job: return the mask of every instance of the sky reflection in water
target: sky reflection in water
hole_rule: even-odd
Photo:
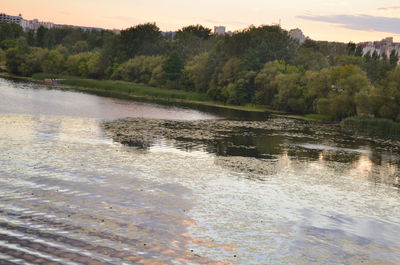
[[[353,140],[337,131],[318,137],[303,128],[300,123],[278,118],[265,121],[280,123],[284,121],[293,125],[293,130],[260,131],[243,128],[252,137],[241,137],[243,131],[231,134],[210,144],[196,143],[196,148],[187,148],[187,143],[173,139],[159,138],[145,150],[129,147],[113,142],[101,128],[96,116],[59,112],[60,116],[49,116],[47,110],[52,111],[58,107],[44,107],[30,114],[36,103],[12,106],[12,92],[17,95],[21,91],[2,81],[2,100],[0,123],[0,258],[22,264],[23,254],[29,253],[33,258],[62,263],[68,261],[84,264],[96,261],[115,264],[143,262],[186,264],[190,262],[200,264],[224,261],[240,264],[400,264],[400,243],[397,236],[400,232],[400,215],[398,154],[386,145],[367,141]],[[168,114],[165,109],[156,107],[145,113],[156,113],[154,118],[171,115],[171,119],[209,117],[213,115],[174,109]],[[88,95],[43,90],[41,96],[56,92],[58,97],[64,95],[68,98],[81,97],[84,102],[102,100]],[[249,172],[237,170],[231,164],[261,165],[263,172]],[[101,105],[102,113],[116,113],[107,109],[110,102]],[[24,102],[30,101],[27,94],[34,94],[38,91],[25,91]],[[119,113],[128,114],[135,109],[128,107]],[[41,97],[39,105],[48,102]],[[122,116],[110,114],[109,119]],[[255,152],[245,153],[250,148]],[[58,106],[65,106],[61,100]]]

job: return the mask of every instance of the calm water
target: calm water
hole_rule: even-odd
[[[336,127],[311,124],[279,117],[266,117],[264,121],[236,121],[234,126],[219,132],[212,141],[196,141],[159,137],[148,144],[146,149],[123,145],[113,141],[101,127],[101,121],[130,117],[179,120],[215,120],[224,116],[193,110],[104,98],[78,93],[52,90],[36,85],[0,80],[0,264],[218,264],[400,264],[400,202],[399,145],[394,141],[357,138],[342,132]],[[151,134],[150,130],[141,133]]]

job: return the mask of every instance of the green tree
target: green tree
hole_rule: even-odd
[[[317,107],[318,113],[329,116],[337,120],[340,120],[347,117],[354,116],[356,113],[355,103],[353,98],[352,98],[347,95],[337,94],[332,96],[328,98],[322,98],[317,101]]]
[[[189,26],[183,27],[183,28],[179,30],[176,34],[176,39],[186,38],[186,35],[193,35],[200,39],[204,40],[208,40],[210,38],[211,34],[211,29],[204,27],[201,25],[191,25]]]
[[[211,29],[204,27],[200,25],[194,25],[188,26],[183,28],[177,32],[175,39],[172,43],[173,48],[180,53],[182,57],[186,59],[191,58],[202,53],[206,52],[209,48],[211,41],[209,41],[211,34]]]
[[[394,67],[397,66],[399,59],[399,58],[398,54],[396,50],[392,50],[390,54],[389,61],[390,65]]]
[[[357,94],[355,98],[356,109],[357,111],[357,116],[366,117],[374,117],[377,112],[377,109],[374,103],[375,103],[371,96],[373,88],[374,87],[370,87],[366,89],[364,89]]]
[[[24,35],[22,27],[20,25],[13,23],[0,23],[0,42],[1,42],[5,40],[14,40],[19,38],[23,36]]]
[[[0,69],[3,69],[5,66],[5,54],[4,49],[3,51],[0,47]]]
[[[44,72],[54,74],[58,74],[63,72],[65,67],[65,60],[64,56],[60,51],[56,50],[52,50],[47,53],[47,55],[43,60],[42,64],[42,68]]]
[[[298,67],[294,66],[287,65],[284,61],[274,61],[273,62],[269,62],[265,64],[263,68],[260,70],[255,78],[255,99],[256,103],[271,106],[277,92],[276,77],[280,74],[287,74],[294,73],[298,72]]]
[[[36,41],[35,32],[36,31],[30,30],[26,33],[26,36],[27,42],[29,46],[34,46],[36,45]]]
[[[112,75],[112,79],[121,79],[127,81],[131,81],[140,83],[144,83],[148,84],[152,77],[154,71],[157,67],[161,65],[164,59],[162,56],[138,56],[132,59],[131,59],[117,67]]]
[[[101,61],[102,57],[101,53],[99,52],[93,52],[87,62],[88,77],[93,78],[100,78],[104,76],[105,68]]]
[[[21,70],[20,66],[24,63],[26,56],[30,53],[30,49],[26,42],[25,38],[22,37],[16,41],[16,46],[13,48],[8,49],[6,52],[6,65],[7,71],[13,74],[19,75],[21,74]]]
[[[184,65],[184,63],[181,57],[178,52],[174,51],[168,56],[162,64],[162,68],[165,74],[165,76],[166,80],[173,81],[178,81],[181,76]]]
[[[296,72],[284,74],[285,73],[281,73],[276,76],[274,81],[277,91],[273,101],[273,105],[276,109],[283,110],[296,113],[304,113],[309,111],[309,106],[306,105],[305,98],[303,94],[303,88],[304,86],[302,78],[303,73],[299,68]]]
[[[48,39],[46,35],[47,35],[48,31],[48,29],[42,26],[41,26],[37,29],[36,36],[36,45],[40,47],[46,48],[49,47]]]
[[[357,46],[355,43],[351,42],[350,41],[347,45],[347,47],[348,55],[354,56],[353,55],[355,54]]]
[[[252,101],[254,86],[254,81],[256,76],[256,72],[252,71],[244,71],[239,73],[235,81],[229,83],[221,88],[221,97],[226,103],[239,105],[250,102]]]
[[[314,99],[314,107],[318,113],[330,116],[337,120],[340,120],[349,116],[357,115],[356,96],[362,91],[368,90],[369,86],[369,82],[365,72],[355,65],[345,65],[343,66],[337,66],[313,75],[309,74],[307,84],[307,95]]]
[[[400,113],[400,68],[396,66],[396,68],[388,72],[386,78],[372,91],[371,96],[371,101],[375,104],[376,116],[389,119],[396,120]]]
[[[66,29],[66,31],[62,32],[64,34],[59,34],[63,36],[60,36],[61,41],[57,39],[56,45],[60,45],[60,44],[66,47],[71,50],[73,50],[73,47],[79,42],[85,41],[86,43],[87,35],[88,33],[78,28],[73,28],[75,29],[69,28],[71,29]]]
[[[131,58],[138,55],[160,55],[163,50],[163,40],[160,29],[154,24],[148,23],[146,24],[142,24],[122,31],[119,38],[121,50],[125,53],[128,58]]]
[[[314,70],[312,71],[319,70],[329,67],[329,63],[327,57],[323,54],[320,52],[310,48],[305,47],[301,47],[303,48],[300,48],[294,59],[294,64],[303,66],[306,70]]]
[[[338,57],[342,56],[346,56],[349,55],[349,46],[343,43],[330,42],[324,41],[320,41],[306,40],[306,42],[300,47],[303,48],[309,48],[315,51],[317,51],[321,53],[327,58],[330,65],[333,66],[338,64],[337,61]]]
[[[29,53],[26,54],[24,59],[21,63],[19,67],[19,70],[23,76],[30,76],[34,74],[34,73],[38,73],[43,72],[42,64],[43,60],[47,57],[48,50],[42,48],[34,47],[30,49]]]
[[[363,48],[359,45],[358,45],[355,51],[355,54],[354,55],[358,57],[362,57],[363,55]]]
[[[192,90],[199,92],[205,93],[209,89],[210,83],[216,67],[215,62],[210,54],[211,53],[202,53],[191,60],[187,62],[183,70],[185,78],[185,85]]]
[[[79,53],[68,57],[65,64],[66,66],[66,71],[69,75],[87,77],[89,72],[87,64],[91,56],[91,53],[85,52],[87,53]]]
[[[72,46],[71,51],[76,54],[78,53],[87,52],[89,51],[89,46],[87,42],[88,41],[83,40],[79,40],[74,44]]]
[[[13,39],[7,39],[0,42],[0,48],[4,50],[7,50],[11,48],[15,48],[17,44],[17,41]]]
[[[218,77],[219,85],[221,86],[225,86],[236,81],[238,77],[239,74],[244,71],[248,70],[246,67],[244,61],[237,57],[232,57],[224,64]]]
[[[163,86],[165,82],[163,69],[162,68],[162,64],[159,64],[152,72],[151,78],[149,82],[149,85],[157,87],[159,87]]]
[[[338,63],[338,65],[355,65],[361,68],[364,68],[365,66],[365,60],[363,57],[355,56],[339,56],[337,61]]]
[[[283,60],[288,61],[292,60],[297,50],[298,46],[297,42],[290,37],[287,31],[284,30],[278,26],[265,26],[255,27],[253,26],[236,33],[232,37],[228,36],[224,36],[221,42],[218,43],[216,48],[219,53],[223,54],[224,57],[237,57],[243,60],[247,67],[252,70],[260,70],[266,62],[277,60]]]

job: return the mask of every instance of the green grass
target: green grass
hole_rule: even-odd
[[[341,126],[345,129],[370,135],[374,135],[394,137],[400,137],[400,123],[392,121],[392,120],[376,118],[352,117],[346,119],[341,122]]]
[[[65,76],[57,74],[40,73],[37,73],[33,75],[32,78],[33,79],[37,80],[41,80],[49,78],[62,78],[67,77],[69,76]]]
[[[122,81],[117,81],[105,80],[101,81],[97,80],[81,79],[66,79],[63,83],[70,86],[79,87],[93,88],[105,91],[116,92],[127,95],[145,96],[150,97],[169,99],[179,99],[200,101],[211,100],[205,95],[191,92],[176,90],[164,89],[152,87],[145,85]]]
[[[267,107],[258,105],[250,104],[242,106],[233,105],[229,105],[219,102],[212,101],[207,95],[198,93],[179,90],[160,88],[152,87],[147,85],[124,81],[106,80],[85,79],[77,77],[61,75],[40,73],[32,75],[32,79],[40,81],[47,78],[66,79],[62,82],[61,87],[74,89],[85,92],[92,93],[103,96],[133,99],[143,98],[156,99],[162,101],[174,101],[205,105],[215,107],[254,112],[278,112],[268,109]]]
[[[66,79],[61,83],[69,86],[79,88],[79,90],[97,92],[102,92],[111,96],[115,95],[124,96],[131,96],[155,98],[184,100],[197,101],[209,101],[210,99],[207,95],[179,90],[157,88],[142,84],[123,81],[103,80],[85,79],[67,76],[46,74],[35,74],[32,79],[41,80],[47,78],[57,78]]]

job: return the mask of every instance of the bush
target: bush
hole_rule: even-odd
[[[117,79],[127,81],[131,81],[141,83],[149,84],[149,83],[153,76],[153,73],[157,67],[161,65],[163,58],[162,56],[138,56],[132,59],[131,59],[117,67],[111,77],[112,79],[117,80]]]
[[[370,135],[379,135],[393,137],[400,137],[400,123],[395,122],[387,119],[374,119],[362,117],[351,117],[346,119],[341,122],[341,126],[345,129],[351,130],[357,132],[364,133]]]

